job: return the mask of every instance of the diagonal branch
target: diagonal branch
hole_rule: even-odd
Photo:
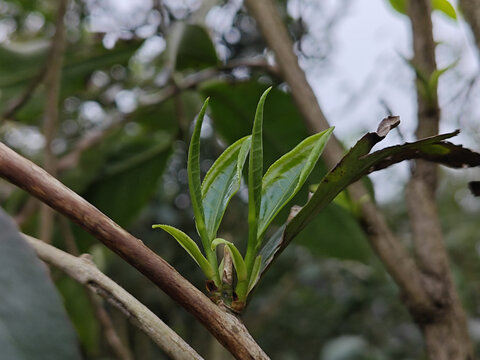
[[[133,355],[127,345],[122,342],[118,334],[108,313],[104,308],[102,303],[96,295],[89,291],[85,291],[91,306],[104,332],[105,339],[115,355],[117,356],[119,360],[133,360]],[[63,217],[60,220],[60,229],[64,238],[65,246],[68,250],[68,253],[76,258],[81,255],[75,241],[73,233],[69,225],[68,220]]]
[[[326,129],[330,126],[319,105],[312,89],[308,83],[304,72],[299,66],[297,57],[293,51],[293,44],[272,0],[246,0],[246,5],[251,14],[255,19],[268,45],[273,51],[280,70],[303,117],[307,127],[313,132],[318,132]],[[421,312],[431,308],[432,304],[423,286],[418,268],[405,247],[394,235],[388,226],[385,218],[372,201],[363,185],[359,181],[348,188],[354,200],[358,202],[362,211],[362,219],[369,235],[370,243],[380,257],[388,271],[405,295],[409,305]],[[329,167],[333,167],[342,158],[343,150],[338,140],[333,135],[323,154],[323,158]]]
[[[188,311],[194,315],[237,359],[268,359],[268,357],[250,335],[244,325],[238,318],[216,305],[184,278],[164,260],[144,245],[142,241],[134,237],[102,213],[96,208],[36,165],[10,149],[5,144],[0,144],[0,176],[20,187],[50,206],[68,217],[95,237],[137,269]]]
[[[23,234],[24,237],[35,250],[39,258],[51,265],[55,266],[61,270],[76,281],[85,286],[93,292],[101,296],[111,304],[125,314],[132,323],[144,332],[167,354],[173,359],[180,360],[202,359],[189,345],[152,312],[129,293],[100,271],[95,265],[88,255],[78,257],[71,255],[28,235]]]

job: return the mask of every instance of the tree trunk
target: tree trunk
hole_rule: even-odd
[[[407,201],[412,232],[415,254],[425,287],[434,304],[433,312],[421,314],[410,308],[413,317],[423,332],[428,356],[432,360],[457,360],[474,359],[472,346],[468,334],[465,316],[458,294],[452,279],[448,257],[444,244],[442,232],[435,201],[435,195],[437,184],[437,165],[417,159],[407,190]],[[438,134],[440,115],[436,86],[427,88],[422,79],[429,79],[436,69],[435,52],[435,43],[433,37],[430,1],[426,0],[409,1],[408,15],[411,19],[414,52],[413,65],[416,69],[417,77],[416,81],[417,87],[418,123],[416,134],[417,138],[424,138]]]

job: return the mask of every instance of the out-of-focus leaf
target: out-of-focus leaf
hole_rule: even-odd
[[[436,69],[431,75],[429,79],[428,84],[429,91],[436,94],[437,92],[438,83],[440,76],[447,72],[449,70],[453,68],[458,64],[458,59],[451,64],[441,69]]]
[[[407,0],[389,0],[390,5],[398,12],[405,15],[407,11]]]
[[[346,187],[372,171],[379,170],[396,163],[413,158],[420,158],[453,167],[480,166],[480,154],[450,143],[442,141],[459,133],[457,132],[435,136],[411,143],[389,147],[371,154],[368,154],[374,145],[381,141],[388,133],[390,129],[398,125],[400,121],[398,117],[388,117],[381,122],[377,132],[368,133],[357,142],[337,165],[334,169],[329,172],[319,184],[314,194],[303,208],[297,209],[284,229],[279,230],[265,245],[261,251],[263,265],[262,266],[262,273],[268,266],[290,242],[302,230]]]
[[[64,300],[65,307],[69,317],[73,324],[83,349],[90,355],[97,355],[99,348],[99,341],[101,337],[101,329],[97,319],[93,311],[86,292],[89,291],[76,282],[72,279],[66,276],[62,276],[56,283],[58,289]]]
[[[456,11],[452,4],[447,0],[432,0],[432,8],[441,12],[452,19],[456,21],[457,17]]]
[[[0,237],[0,261],[2,268],[0,275],[0,291],[2,298],[0,305],[0,341],[1,357],[5,359],[46,360],[81,359],[74,331],[67,316],[61,300],[47,272],[45,267],[35,255],[33,251],[22,238],[13,222],[4,212],[0,209],[0,222],[2,230]]]
[[[171,151],[171,138],[165,138],[161,141],[157,140],[143,141],[132,146],[124,148],[121,153],[115,154],[124,160],[103,168],[96,181],[90,184],[84,194],[85,198],[122,226],[126,226],[144,207],[155,191]],[[133,152],[134,155],[127,156]]]
[[[118,64],[126,65],[138,47],[140,43],[131,42],[127,43],[120,43],[113,49],[105,49],[101,43],[90,46],[74,46],[67,48],[62,73],[61,94],[62,98],[75,94],[77,96],[85,89],[88,77],[92,72]],[[48,50],[48,43],[31,46],[21,46],[0,47],[0,87],[2,91],[0,95],[0,112],[5,110],[11,101],[18,97],[40,72],[45,63]],[[37,122],[44,105],[44,92],[37,90],[25,106],[16,113],[16,119],[29,124]]]
[[[215,238],[219,226],[227,206],[233,195],[238,192],[241,182],[242,172],[246,158],[250,148],[251,137],[247,136],[239,140],[226,149],[215,162],[206,174],[202,184],[202,195],[205,220],[208,235],[210,239]]]
[[[258,238],[262,238],[265,231],[273,219],[278,213],[292,198],[301,188],[317,162],[334,128],[331,128],[320,133],[311,136],[303,141],[292,150],[283,156],[270,167],[264,176],[262,184],[262,195],[259,221]]]
[[[262,191],[263,161],[263,116],[264,104],[267,96],[271,89],[270,87],[262,95],[257,106],[252,132],[251,148],[249,158],[248,181],[248,220],[249,230],[248,245],[256,249],[258,228]]]
[[[305,247],[314,255],[322,257],[331,257],[341,259],[358,260],[356,261],[367,262],[370,257],[371,253],[366,236],[358,221],[353,217],[346,214],[347,210],[336,204],[332,203],[323,211],[318,214],[296,237],[295,242]]]
[[[176,69],[180,71],[187,69],[193,69],[197,70],[217,65],[218,60],[214,45],[206,29],[199,25],[186,25],[183,30],[177,52],[176,57]]]
[[[200,267],[208,279],[212,279],[214,276],[214,271],[207,260],[203,255],[200,250],[197,244],[186,234],[182,231],[171,226],[167,225],[153,225],[152,228],[160,228],[164,230],[174,237],[177,241],[188,253],[195,261]]]

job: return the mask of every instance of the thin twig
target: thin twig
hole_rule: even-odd
[[[268,357],[250,335],[242,322],[234,315],[216,305],[182,276],[164,260],[143,244],[143,242],[131,235],[89,203],[32,162],[18,154],[4,144],[0,144],[0,176],[22,188],[48,205],[68,217],[95,237],[137,269],[188,311],[192,313],[237,359],[268,359]]]
[[[279,77],[279,71],[276,66],[269,65],[265,59],[258,58],[252,59],[244,59],[231,61],[217,68],[211,68],[203,70],[189,76],[184,79],[153,93],[141,96],[140,102],[142,106],[157,105],[162,103],[170,99],[183,91],[189,90],[196,87],[202,83],[213,79],[224,74],[224,72],[240,67],[257,68],[265,70],[275,76]],[[76,167],[83,152],[84,152],[100,143],[113,131],[130,120],[130,116],[125,116],[113,122],[107,127],[103,129],[94,129],[87,133],[80,139],[76,143],[72,150],[59,159],[57,165],[57,170],[61,172]]]
[[[88,291],[86,293],[87,297],[102,328],[107,342],[113,351],[120,360],[132,360],[133,356],[129,348],[121,341],[119,336],[108,313],[104,308],[101,302],[92,292]],[[62,234],[68,253],[77,257],[81,254],[76,244],[74,236],[67,220],[63,217],[61,217],[59,223]]]
[[[66,34],[64,21],[68,0],[60,0],[56,18],[55,31],[47,64],[47,71],[45,77],[46,96],[45,111],[45,117],[43,131],[45,139],[44,166],[45,170],[55,176],[57,172],[56,167],[56,158],[53,152],[52,145],[58,122],[61,72],[66,42]],[[53,230],[54,212],[48,207],[42,204],[41,209],[40,232],[40,238],[47,242],[50,242]]]
[[[39,240],[24,234],[24,238],[31,244],[40,258],[53,266],[57,267],[69,276],[95,293],[101,296],[111,304],[125,314],[132,323],[144,332],[162,349],[173,359],[183,360],[186,359],[203,359],[192,348],[161,320],[145,306],[125,290],[104,274],[97,268],[89,256],[75,257]]]

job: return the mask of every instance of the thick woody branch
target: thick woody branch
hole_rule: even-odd
[[[88,255],[77,257],[67,253],[30,236],[23,234],[24,237],[35,250],[39,258],[49,264],[58,268],[76,281],[90,289],[93,292],[101,296],[111,304],[125,314],[132,323],[144,332],[167,354],[173,359],[182,360],[202,359],[189,345],[152,312],[129,293],[104,274],[97,268]]]
[[[292,96],[302,114],[307,127],[313,132],[318,132],[330,127],[319,105],[312,89],[308,83],[304,72],[299,66],[297,58],[293,50],[293,44],[273,2],[269,0],[258,1],[254,0],[246,0],[247,8],[255,19],[268,45],[273,51],[280,71],[290,88]],[[369,234],[370,243],[382,260],[388,271],[399,286],[411,306],[422,311],[431,307],[431,303],[423,287],[419,272],[404,246],[391,232],[383,215],[372,202],[364,186],[359,182],[348,187],[353,197],[361,205],[363,220]],[[344,152],[338,140],[333,135],[323,154],[323,158],[329,167],[333,167],[341,158]]]
[[[414,168],[407,190],[407,201],[415,253],[425,287],[437,308],[437,312],[429,319],[415,318],[423,331],[428,355],[430,359],[474,359],[473,350],[468,334],[465,316],[460,299],[451,276],[448,256],[443,241],[443,236],[435,200],[438,168],[435,164],[416,159]],[[416,133],[417,139],[436,135],[439,129],[440,113],[437,94],[437,88],[428,88],[428,97],[422,89],[424,79],[429,79],[437,67],[435,57],[435,45],[433,34],[431,15],[431,0],[426,0],[408,1],[408,14],[412,27],[414,55],[412,62],[416,69],[417,75],[417,82],[418,123]]]
[[[142,241],[134,237],[102,213],[96,208],[43,170],[4,145],[0,143],[0,176],[20,187],[50,206],[68,217],[95,237],[137,269],[188,311],[192,313],[237,359],[269,359],[253,339],[243,324],[238,318],[217,306],[183,277],[163,259],[144,245]]]

